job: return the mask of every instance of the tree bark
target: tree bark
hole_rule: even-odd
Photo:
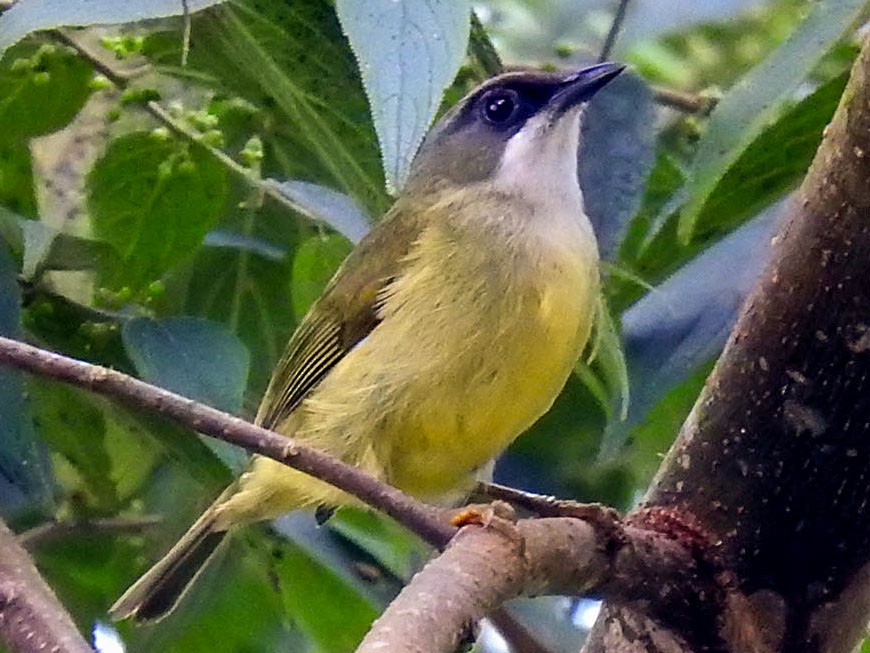
[[[692,549],[722,590],[694,603],[663,611],[651,603],[607,603],[584,650],[588,653],[718,651],[733,653],[847,653],[858,643],[870,616],[870,293],[870,39],[855,62],[849,84],[779,236],[775,237],[772,260],[750,295],[723,354],[632,523],[671,536]]]
[[[0,520],[0,642],[16,653],[92,653],[92,650],[81,636],[71,618],[58,601],[53,592],[43,580],[25,551],[20,545],[15,535]]]

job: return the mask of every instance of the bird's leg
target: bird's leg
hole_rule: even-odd
[[[541,517],[570,517],[583,520],[610,531],[617,531],[621,529],[621,522],[622,516],[613,508],[596,503],[582,503],[571,500],[559,499],[553,496],[531,493],[494,483],[479,482],[473,494],[475,498],[484,498],[493,501],[505,502],[516,508],[520,508]]]

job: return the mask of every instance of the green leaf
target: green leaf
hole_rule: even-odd
[[[236,413],[240,410],[249,367],[249,355],[242,343],[222,325],[207,320],[182,316],[162,319],[138,318],[126,322],[122,328],[122,337],[127,352],[141,377],[151,383],[225,411]]]
[[[8,143],[51,132],[67,124],[79,111],[90,94],[91,66],[66,47],[47,44],[27,43],[10,50],[0,62],[0,125],[4,126],[0,132],[0,143]],[[0,21],[5,19],[11,11],[0,17]],[[27,6],[31,3],[19,3],[18,7]]]
[[[116,24],[177,15],[182,14],[185,9],[181,0],[126,0],[122,2],[115,0],[89,0],[85,2],[70,2],[66,0],[29,0],[17,4],[0,16],[0,56],[9,47],[33,31],[51,29],[66,26],[83,26],[99,24]],[[187,11],[194,12],[225,0],[187,0]]]
[[[209,318],[225,325],[243,342],[251,356],[249,388],[251,395],[259,398],[296,323],[291,293],[293,260],[283,252],[293,250],[300,239],[313,236],[315,230],[311,228],[300,229],[299,221],[292,221],[276,206],[268,204],[258,212],[235,215],[227,228],[249,239],[269,244],[270,248],[250,248],[247,240],[240,243],[226,240],[201,248],[193,261],[167,280],[167,294],[177,298],[183,312]]]
[[[577,372],[608,417],[608,421],[625,419],[627,415],[629,396],[628,376],[625,358],[617,326],[602,295],[596,307],[597,314],[588,357],[581,358],[577,364]],[[618,411],[613,410],[618,405]]]
[[[337,0],[336,9],[343,28],[358,59],[380,143],[388,189],[399,190],[406,179],[411,162],[440,104],[442,93],[454,78],[465,55],[470,27],[470,3],[466,0],[406,0],[397,3],[390,0],[372,0],[365,2],[350,0]]]
[[[54,451],[60,454],[81,477],[81,484],[69,479],[69,474],[60,474],[71,493],[76,489],[85,490],[92,498],[95,507],[99,512],[110,513],[117,509],[119,503],[115,484],[111,478],[111,461],[105,446],[106,428],[105,418],[102,412],[83,391],[64,385],[48,383],[40,379],[31,379],[29,386],[34,399],[35,422],[42,437]]]
[[[33,426],[25,397],[25,384],[21,372],[5,367],[0,367],[0,509],[8,514],[15,507],[22,507],[22,504],[48,502],[53,490],[53,479],[44,443],[39,440]],[[4,243],[0,242],[0,335],[18,339],[22,338],[20,305],[21,299],[15,264]]]
[[[351,246],[344,237],[336,235],[316,235],[304,241],[297,249],[293,259],[292,288],[291,293],[294,311],[297,320],[301,320],[311,305],[322,293],[326,285],[342,262],[351,251]]]
[[[42,222],[31,220],[22,220],[20,226],[24,241],[22,275],[25,279],[34,280],[47,271],[72,271],[109,269],[117,266],[118,256],[114,249],[105,242],[72,236],[53,228]]]
[[[405,581],[409,580],[412,574],[418,570],[421,564],[431,553],[431,548],[414,535],[387,517],[369,510],[348,507],[341,510],[328,522],[330,528],[369,554],[381,565],[396,577]]]
[[[629,450],[633,463],[632,467],[644,483],[648,482],[658,468],[664,455],[667,453],[691,410],[711,369],[712,364],[706,364],[672,388],[645,416],[643,421],[632,430],[633,447]]]
[[[375,134],[359,74],[330,2],[262,2],[255,0],[234,0],[194,17],[193,30],[197,37],[197,47],[192,49],[187,68],[178,69],[177,35],[167,35],[168,46],[160,50],[160,41],[155,39],[148,50],[156,61],[166,64],[162,69],[190,79],[192,71],[207,73],[220,93],[237,95],[258,109],[258,121],[266,127],[260,134],[265,148],[264,173],[276,178],[306,179],[349,194],[372,214],[378,214],[387,206]]]
[[[0,238],[3,242],[1,244],[5,244],[13,255],[20,257],[24,249],[22,227],[23,218],[0,205]]]
[[[346,653],[355,649],[378,614],[378,608],[372,601],[362,596],[340,576],[296,545],[289,542],[283,548],[284,556],[274,564],[279,581],[286,611],[302,631],[308,635],[322,653]],[[334,609],[339,604],[342,610]]]
[[[855,21],[866,3],[862,0],[819,0],[814,3],[807,17],[792,35],[765,60],[746,75],[724,96],[711,115],[709,123],[698,147],[688,188],[688,200],[680,217],[678,235],[683,243],[689,242],[696,230],[696,224],[713,190],[728,170],[759,134],[781,114],[799,85],[823,56]]]
[[[822,138],[823,131],[833,115],[848,79],[845,74],[829,81],[799,103],[780,120],[759,135],[724,174],[708,197],[699,217],[696,229],[705,231],[700,237],[712,232],[718,235],[726,233],[779,197],[800,181],[808,169]]]
[[[78,112],[91,92],[89,84],[92,73],[91,67],[65,47],[29,42],[12,48],[0,62],[0,157],[0,204],[22,215],[35,216],[37,211],[31,157],[27,142],[30,138],[53,131],[67,124]]]
[[[227,188],[226,169],[200,148],[140,131],[115,139],[88,176],[89,205],[95,233],[119,252],[122,263],[118,268],[103,270],[105,284],[115,288],[127,285],[138,289],[158,278],[172,266],[189,257],[201,243],[207,232],[215,226],[223,206]]]
[[[241,411],[250,358],[248,352],[239,340],[222,325],[198,318],[171,317],[161,320],[137,318],[123,324],[122,335],[126,350],[141,377],[151,383],[225,411],[237,414]],[[232,469],[240,470],[248,456],[243,450],[213,438],[204,438],[205,443]]]

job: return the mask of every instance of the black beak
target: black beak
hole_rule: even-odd
[[[552,105],[556,112],[561,113],[578,104],[589,101],[595,94],[619,75],[625,69],[625,65],[616,63],[602,63],[581,70],[567,77],[561,85],[562,87],[552,100]]]

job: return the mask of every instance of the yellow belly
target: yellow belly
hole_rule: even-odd
[[[476,353],[451,365],[451,373],[438,381],[422,379],[412,408],[400,428],[386,438],[391,442],[386,468],[389,481],[414,495],[429,499],[464,491],[474,480],[476,471],[496,456],[548,409],[564,385],[589,335],[594,307],[592,285],[588,270],[574,270],[556,279],[544,291],[528,293],[515,315],[506,317],[512,324],[500,323],[501,333],[486,332]]]

